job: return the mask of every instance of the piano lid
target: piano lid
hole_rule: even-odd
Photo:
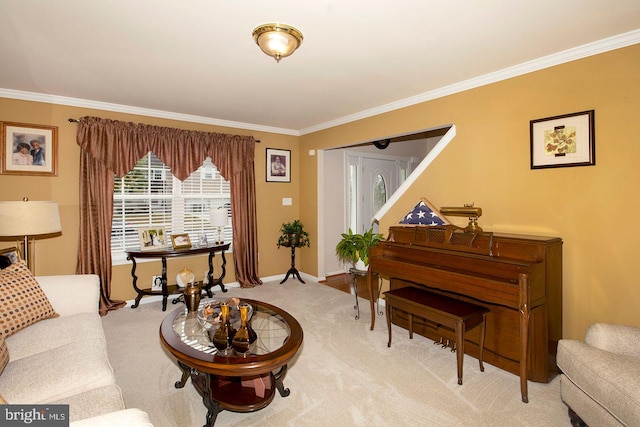
[[[473,231],[469,231],[463,228],[453,225],[431,226],[418,225],[413,227],[401,226],[391,226],[389,229],[389,235],[387,241],[398,243],[429,247],[492,256],[493,232]]]

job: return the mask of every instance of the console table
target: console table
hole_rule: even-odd
[[[127,260],[132,261],[132,267],[131,272],[133,288],[138,294],[131,308],[136,308],[144,295],[162,295],[162,310],[166,312],[167,300],[169,295],[182,293],[182,288],[177,285],[168,285],[167,276],[167,267],[166,262],[167,258],[171,258],[189,256],[208,253],[208,263],[209,269],[207,273],[208,283],[202,289],[206,291],[208,297],[212,297],[213,294],[211,290],[212,286],[220,286],[223,293],[227,291],[222,282],[226,273],[226,264],[225,251],[229,249],[230,243],[225,244],[194,248],[176,249],[171,248],[155,250],[127,250]],[[162,260],[162,272],[161,276],[162,284],[162,290],[152,290],[152,288],[146,288],[142,289],[137,286],[138,277],[135,274],[137,266],[136,259],[151,259],[153,258]],[[221,273],[219,277],[214,278],[213,259],[216,252],[220,252],[222,258]]]

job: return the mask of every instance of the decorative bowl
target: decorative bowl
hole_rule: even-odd
[[[225,300],[209,299],[201,302],[197,313],[197,318],[202,327],[208,330],[213,327],[217,328],[219,326],[221,310],[220,306],[222,302],[228,302],[230,309],[229,311],[231,319],[231,323],[235,326],[240,324],[240,314],[239,310],[240,298],[230,298]],[[250,319],[253,309],[250,304],[249,313],[249,317]]]

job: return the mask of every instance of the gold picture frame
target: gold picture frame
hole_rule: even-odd
[[[171,235],[171,237],[172,245],[174,249],[178,249],[191,248],[192,245],[190,239],[189,234],[183,233],[185,234],[177,234]]]
[[[1,122],[0,132],[1,136],[1,149],[0,174],[19,175],[57,176],[58,158],[58,130],[57,126],[52,126],[7,122]]]

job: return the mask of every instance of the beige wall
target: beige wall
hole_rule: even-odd
[[[636,311],[640,305],[640,264],[635,258],[636,243],[640,237],[633,213],[640,210],[640,199],[636,195],[640,181],[640,143],[640,45],[629,47],[544,70],[301,137],[300,151],[301,181],[307,197],[300,211],[303,222],[315,225],[316,159],[306,155],[309,149],[321,149],[451,123],[456,125],[457,135],[427,170],[381,221],[381,230],[388,230],[389,225],[412,208],[419,198],[425,197],[436,206],[458,206],[473,202],[484,210],[479,224],[486,230],[557,236],[564,240],[564,336],[571,338],[583,338],[587,325],[599,321],[616,322],[640,326],[640,317]],[[529,154],[529,120],[595,109],[596,166],[531,170]],[[315,268],[314,259],[305,257],[302,269],[312,273]],[[459,226],[466,222],[453,219]]]
[[[261,278],[286,273],[290,264],[290,251],[277,249],[275,244],[281,223],[298,218],[300,202],[298,155],[298,137],[262,132],[258,132],[103,111],[41,103],[0,98],[0,121],[58,126],[59,149],[58,154],[59,172],[57,177],[12,176],[0,175],[0,200],[19,200],[26,196],[31,200],[54,200],[59,202],[62,227],[62,236],[35,241],[35,275],[74,274],[77,255],[79,194],[79,166],[80,150],[76,142],[76,124],[68,122],[68,118],[92,116],[164,126],[247,135],[252,135],[261,141],[256,147],[255,163],[256,175],[260,265],[259,272]],[[291,150],[292,158],[291,183],[265,183],[265,171],[266,147]],[[136,296],[131,286],[130,263],[113,268],[112,298],[128,300]],[[206,268],[206,256],[169,260],[168,265],[168,275],[174,275],[186,265],[201,277]],[[137,273],[140,278],[141,287],[148,287],[152,275],[160,273],[160,262],[140,264]],[[228,254],[226,283],[235,280],[232,254]],[[282,197],[292,197],[293,206],[282,206]],[[15,246],[13,240],[0,241],[0,248]]]
[[[260,263],[259,274],[263,277],[286,273],[290,261],[288,251],[276,250],[275,243],[281,222],[300,218],[311,233],[312,247],[300,250],[298,268],[309,274],[317,274],[317,156],[309,156],[310,151],[451,123],[457,126],[457,137],[380,222],[383,233],[394,220],[411,208],[420,197],[426,197],[437,207],[474,202],[484,210],[479,224],[486,230],[558,236],[564,240],[564,335],[570,338],[581,338],[588,324],[599,321],[616,322],[640,326],[640,318],[635,311],[640,304],[640,287],[635,278],[640,276],[640,263],[636,262],[634,248],[639,236],[632,213],[640,209],[640,201],[635,193],[640,179],[640,146],[637,142],[640,125],[640,44],[537,72],[301,137],[255,132],[50,104],[0,99],[0,120],[59,126],[59,176],[54,178],[0,176],[1,200],[17,200],[26,195],[33,200],[57,200],[60,204],[63,231],[62,236],[37,242],[36,274],[65,274],[74,273],[78,222],[78,179],[79,149],[75,142],[76,125],[67,122],[67,118],[88,115],[183,128],[253,135],[262,141],[256,149],[256,170]],[[595,109],[597,166],[534,170],[529,169],[529,120]],[[264,183],[265,148],[291,149],[293,164],[291,183]],[[128,300],[134,296],[130,283],[129,265],[115,267],[112,297]],[[282,197],[293,197],[293,206],[281,206]],[[173,262],[171,267],[176,273],[187,261]],[[158,274],[145,265],[145,275]]]

